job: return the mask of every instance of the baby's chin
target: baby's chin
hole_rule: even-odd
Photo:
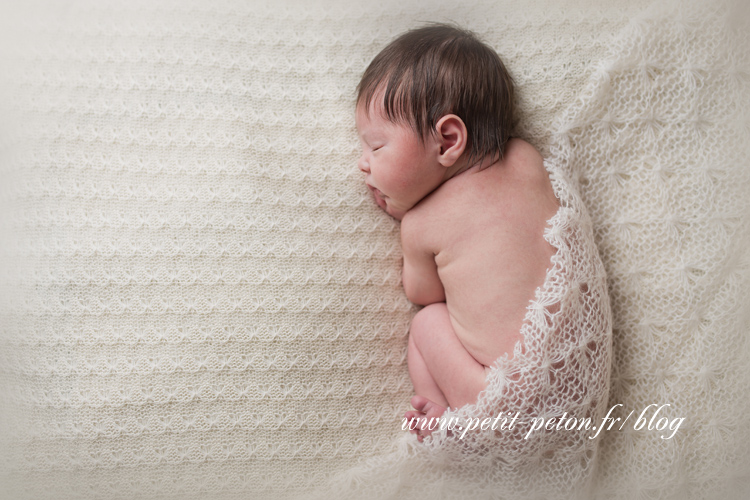
[[[406,212],[406,211],[395,209],[387,205],[383,208],[386,213],[387,213],[396,219],[396,220],[401,221]]]
[[[386,212],[397,220],[401,221],[406,212],[405,211],[401,211],[386,209]]]

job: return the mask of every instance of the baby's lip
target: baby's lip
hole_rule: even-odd
[[[369,189],[374,193],[381,198],[386,198],[386,196],[378,189],[368,184],[366,184]]]
[[[385,210],[386,208],[385,196],[376,188],[368,184],[367,185],[369,189],[370,189],[374,196],[377,205],[381,208]]]

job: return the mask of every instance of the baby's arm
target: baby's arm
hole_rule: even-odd
[[[486,369],[467,350],[455,333],[447,307],[444,287],[439,277],[435,257],[439,247],[433,243],[428,226],[418,211],[412,210],[405,215],[401,224],[401,235],[404,258],[402,281],[406,294],[410,301],[425,306],[415,316],[410,327],[408,351],[409,372],[416,394],[412,401],[415,410],[405,413],[406,421],[440,417],[448,406],[459,407],[476,401],[478,395],[486,386]],[[420,441],[432,431],[425,430],[417,433]]]
[[[402,281],[407,298],[412,302],[419,305],[428,305],[433,303],[445,301],[445,291],[438,274],[433,252],[426,244],[426,237],[424,225],[420,224],[419,214],[409,211],[403,218],[401,224],[401,236],[404,261],[402,273]]]

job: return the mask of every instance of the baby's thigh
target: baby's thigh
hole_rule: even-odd
[[[469,353],[456,335],[445,303],[435,303],[427,306],[418,312],[412,322],[410,334],[430,373],[452,407],[462,406],[476,401],[476,396],[486,387],[486,375],[485,366],[480,363]]]

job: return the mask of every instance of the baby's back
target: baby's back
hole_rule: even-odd
[[[520,332],[529,302],[533,299],[536,288],[543,285],[555,249],[543,237],[547,221],[555,215],[559,206],[540,155],[530,144],[515,138],[508,143],[503,160],[483,170],[471,169],[447,181],[409,212],[414,221],[424,225],[421,233],[434,253],[439,276],[444,288],[447,308],[456,334],[475,359],[487,367],[506,352],[512,356],[514,346],[521,338]]]

